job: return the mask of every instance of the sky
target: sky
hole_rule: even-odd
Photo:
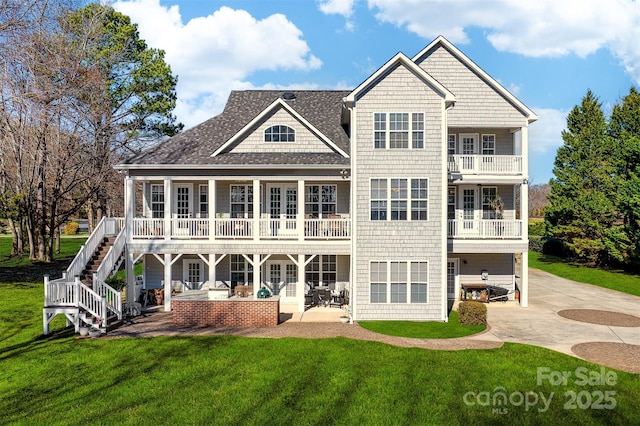
[[[351,90],[400,51],[412,58],[440,34],[445,37],[537,114],[540,119],[531,125],[529,139],[529,179],[532,184],[546,184],[553,176],[553,164],[557,148],[562,145],[567,113],[591,90],[599,99],[606,115],[635,86],[640,86],[640,0],[261,0],[119,0],[111,3],[116,10],[129,16],[138,26],[140,35],[150,47],[165,50],[165,60],[178,77],[176,117],[189,128],[221,112],[231,90],[278,89]]]

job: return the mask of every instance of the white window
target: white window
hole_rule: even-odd
[[[497,187],[482,187],[482,211],[483,219],[497,219],[497,215],[495,207],[495,201],[497,197]]]
[[[152,218],[164,218],[164,203],[165,205],[164,196],[164,186],[159,184],[151,184],[150,187],[151,196],[151,200],[150,205],[152,214]]]
[[[208,185],[199,185],[199,218],[208,218]]]
[[[190,290],[194,290],[199,289],[199,285],[204,281],[204,263],[202,260],[186,259],[183,262],[183,281],[185,281],[187,286]]]
[[[253,185],[231,185],[230,191],[231,218],[253,218]]]
[[[253,268],[251,264],[247,262],[244,256],[235,254],[230,256],[230,280],[232,290],[237,285],[253,285]]]
[[[337,259],[336,255],[317,255],[306,265],[305,272],[305,282],[312,284],[314,287],[319,285],[326,286],[335,284],[337,279]]]
[[[482,137],[482,155],[495,155],[495,135],[493,134],[483,134]]]
[[[456,153],[456,135],[454,134],[449,134],[448,137],[448,155],[455,155]]]
[[[394,221],[419,220],[428,220],[428,179],[424,178],[409,179],[403,178],[393,178],[389,179],[372,179],[370,195],[371,197],[370,214],[371,220],[390,220]]]
[[[276,125],[270,127],[265,130],[264,135],[264,142],[295,142],[295,131],[293,128],[283,125]]]
[[[388,140],[388,148],[393,149],[406,149],[410,147],[416,149],[424,148],[424,113],[395,113],[374,113],[374,148],[379,149],[386,149]]]
[[[452,220],[456,219],[455,215],[456,197],[456,188],[454,187],[448,187],[447,206],[447,219]]]
[[[370,303],[427,303],[428,277],[428,262],[386,261],[370,262]]]
[[[330,214],[335,214],[337,210],[337,185],[307,185],[305,188],[305,214],[310,215],[314,218],[326,217]]]

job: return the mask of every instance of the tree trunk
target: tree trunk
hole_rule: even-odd
[[[9,227],[11,231],[12,237],[12,245],[11,256],[20,256],[24,254],[24,247],[22,235],[22,231],[19,220],[17,226],[13,219],[8,219]]]

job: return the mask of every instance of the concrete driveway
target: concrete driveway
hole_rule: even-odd
[[[579,283],[564,279],[536,269],[529,269],[529,308],[520,308],[516,302],[498,302],[488,304],[488,321],[491,327],[488,332],[473,338],[484,339],[495,339],[508,342],[524,343],[544,347],[574,356],[577,356],[571,349],[575,344],[591,342],[612,342],[620,344],[640,345],[640,327],[624,327],[594,324],[568,319],[558,315],[559,311],[570,309],[584,309],[616,312],[640,317],[640,297],[630,295],[587,284]]]

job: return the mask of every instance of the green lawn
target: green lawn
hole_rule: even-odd
[[[589,267],[581,264],[570,262],[564,259],[552,256],[548,256],[537,252],[529,251],[529,266],[535,268],[551,273],[555,275],[575,281],[594,285],[638,296],[640,296],[640,276],[626,273],[619,271],[608,271],[596,268]]]
[[[542,348],[512,344],[493,350],[433,351],[339,338],[329,339],[259,339],[224,336],[176,337],[125,339],[78,339],[62,330],[63,320],[54,320],[53,329],[59,330],[47,339],[41,336],[42,283],[0,284],[0,424],[48,425],[63,424],[149,425],[168,424],[292,424],[406,425],[411,424],[514,424],[551,425],[640,424],[640,376],[616,371],[615,384],[582,386],[571,379],[567,385],[553,386],[546,381],[537,384],[537,368],[574,372],[581,366],[590,374],[600,373],[598,366]],[[592,409],[590,403],[600,398],[601,392],[613,392],[616,406],[611,409]],[[492,398],[502,392],[512,399],[502,406]],[[571,392],[581,395],[580,408],[571,408]],[[539,395],[548,399],[554,393],[547,411]],[[526,408],[521,402],[526,398],[532,403],[538,398],[538,403]],[[611,400],[602,402],[603,407],[612,405]]]
[[[481,325],[463,325],[459,323],[458,314],[456,311],[450,311],[448,322],[426,322],[404,321],[362,321],[358,322],[362,327],[375,332],[383,334],[402,337],[419,338],[453,338],[466,336],[478,333],[485,330],[487,326]]]

